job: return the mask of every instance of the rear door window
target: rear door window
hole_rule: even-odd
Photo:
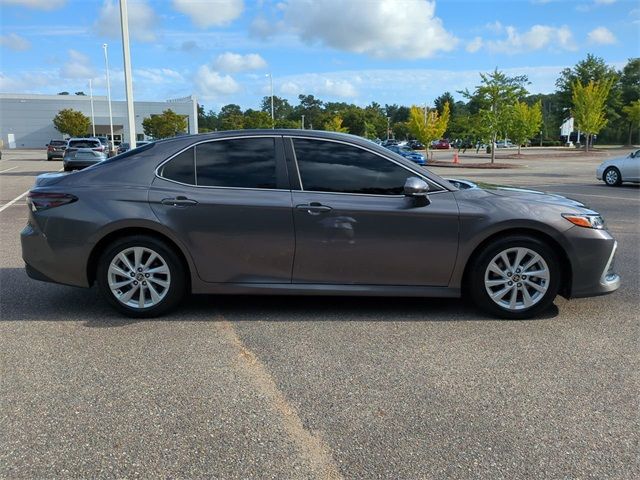
[[[275,139],[272,137],[244,138],[214,141],[196,145],[196,185],[201,186],[246,188],[277,189],[276,160],[276,152]]]
[[[194,147],[192,147],[180,153],[163,165],[159,173],[160,176],[166,179],[190,185],[195,185]]]

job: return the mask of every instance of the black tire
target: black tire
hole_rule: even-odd
[[[121,313],[132,318],[150,318],[159,316],[176,307],[182,300],[187,292],[188,280],[186,267],[176,252],[163,241],[154,237],[145,235],[135,235],[121,238],[115,241],[106,248],[98,260],[96,278],[99,290],[108,303]],[[109,270],[111,262],[120,253],[134,247],[141,247],[151,250],[159,255],[166,264],[170,272],[169,285],[163,298],[153,306],[142,308],[133,308],[121,302],[112,291],[109,285]]]
[[[609,167],[604,171],[603,176],[604,183],[609,186],[619,186],[622,182],[622,178],[620,172],[617,168],[613,167]]]
[[[67,166],[64,166],[63,169],[66,172],[72,171],[72,168]]]
[[[507,319],[526,319],[534,317],[549,308],[557,295],[560,285],[561,275],[558,257],[548,244],[533,237],[522,235],[512,235],[495,241],[488,245],[473,259],[468,271],[467,292],[478,307],[490,314],[497,317]],[[527,249],[539,255],[545,261],[548,271],[548,278],[546,282],[531,276],[528,283],[521,280],[512,289],[523,290],[519,285],[528,285],[532,283],[531,278],[547,287],[546,292],[538,297],[531,307],[525,308],[523,292],[516,294],[516,298],[524,304],[516,310],[501,306],[491,298],[488,291],[489,287],[485,283],[485,275],[492,275],[487,272],[490,263],[502,252],[517,248]],[[497,290],[503,287],[491,287]],[[510,296],[512,291],[510,289],[508,295]],[[532,257],[524,257],[528,259]]]

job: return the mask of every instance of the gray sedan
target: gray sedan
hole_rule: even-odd
[[[254,130],[179,137],[149,144],[70,175],[50,174],[42,177],[28,195],[29,220],[21,235],[23,256],[29,277],[86,288],[96,283],[107,301],[123,314],[135,317],[154,317],[176,306],[187,293],[250,294],[369,295],[440,297],[470,296],[480,308],[498,317],[519,319],[533,317],[549,307],[558,293],[569,298],[613,293],[621,281],[614,269],[615,242],[598,213],[573,200],[530,191],[489,186],[462,189],[397,154],[358,137],[336,133],[292,130]]]
[[[610,186],[617,186],[625,182],[640,183],[640,150],[637,150],[624,157],[618,157],[613,159],[607,160],[597,167],[596,174],[596,178],[603,181]]]

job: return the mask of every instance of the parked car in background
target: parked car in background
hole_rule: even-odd
[[[442,139],[432,142],[431,147],[434,149],[450,149],[451,147],[449,141],[444,139]]]
[[[99,137],[94,137],[92,138],[97,138],[100,142],[104,149],[103,151],[107,153],[109,152],[109,141],[107,137],[105,136],[97,136]]]
[[[425,165],[426,161],[423,155],[410,149],[409,147],[405,146],[394,145],[390,145],[386,147],[389,150],[400,155],[405,158],[417,164],[421,165]]]
[[[127,142],[123,142],[118,146],[117,153],[118,154],[120,154],[130,150],[130,144]],[[136,148],[152,143],[152,141],[137,141],[136,144]]]
[[[63,165],[64,171],[69,171],[83,168],[94,165],[103,161],[108,158],[106,149],[97,138],[71,138],[68,142],[63,159]]]
[[[382,141],[381,145],[385,147],[394,145],[398,145],[400,143],[395,139],[389,139]]]
[[[47,144],[47,160],[49,161],[55,158],[63,159],[65,151],[67,147],[67,140],[52,140]]]
[[[613,264],[617,243],[605,227],[602,217],[582,204],[564,197],[493,187],[459,189],[441,177],[363,138],[331,132],[292,130],[250,130],[171,138],[135,149],[74,174],[53,173],[40,178],[27,196],[28,222],[21,234],[22,254],[29,277],[86,288],[95,283],[107,302],[126,316],[155,317],[178,305],[187,293],[351,295],[442,297],[470,296],[480,308],[501,318],[527,319],[546,311],[559,293],[568,298],[609,294],[621,286]]]
[[[408,147],[414,150],[424,150],[425,148],[423,144],[417,140],[410,140],[407,144]]]
[[[496,148],[515,148],[518,146],[514,144],[509,140],[507,139],[505,140],[500,140],[496,142]]]
[[[607,160],[598,166],[596,172],[596,179],[605,181],[603,182],[610,186],[617,186],[625,182],[636,183],[640,183],[640,150],[636,150],[625,156]]]

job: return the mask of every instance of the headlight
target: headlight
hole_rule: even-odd
[[[605,225],[604,220],[600,215],[594,214],[561,214],[564,218],[573,224],[580,227],[596,229],[604,229]]]

